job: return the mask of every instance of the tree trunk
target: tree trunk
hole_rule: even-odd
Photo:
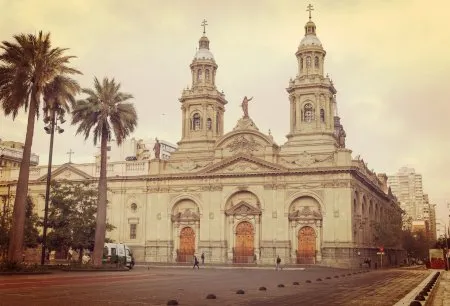
[[[100,266],[102,263],[103,252],[105,240],[106,230],[106,220],[107,198],[107,181],[106,177],[107,157],[107,141],[108,133],[104,128],[102,129],[101,144],[100,173],[98,189],[98,200],[96,222],[95,241],[93,255],[93,266]]]
[[[81,266],[82,263],[83,251],[85,249],[81,248],[80,247],[79,252],[78,262]]]
[[[23,150],[23,154],[16,190],[16,194],[13,212],[13,216],[12,227],[10,233],[10,237],[8,253],[8,261],[18,263],[22,261],[23,246],[24,240],[25,213],[26,211],[26,201],[28,193],[29,171],[30,164],[31,150],[33,139],[34,129],[36,114],[36,108],[38,100],[35,92],[32,93],[28,113],[27,129],[25,142]]]

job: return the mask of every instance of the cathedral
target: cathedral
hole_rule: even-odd
[[[191,262],[194,255],[205,254],[205,262],[229,264],[233,263],[272,264],[279,255],[285,264],[304,264],[343,267],[358,266],[366,257],[376,261],[379,248],[374,239],[376,224],[381,225],[394,215],[402,214],[397,201],[388,188],[386,175],[373,173],[361,158],[352,158],[352,151],[345,146],[346,133],[337,113],[336,90],[331,80],[324,73],[326,52],[317,36],[315,23],[310,18],[304,27],[305,33],[295,53],[297,69],[297,77],[288,81],[286,106],[290,111],[290,126],[285,144],[277,144],[271,135],[262,133],[252,119],[249,110],[252,98],[246,96],[241,103],[243,115],[236,123],[232,131],[224,132],[224,115],[227,102],[225,95],[216,88],[216,76],[218,67],[210,48],[210,41],[204,32],[199,41],[199,47],[190,65],[192,84],[181,93],[182,131],[177,148],[168,159],[161,159],[158,152],[151,160],[131,160],[108,163],[108,221],[117,228],[107,235],[115,241],[125,243],[131,247],[137,262]],[[52,179],[97,182],[99,175],[99,163],[79,164],[69,163],[52,167]],[[37,166],[30,169],[30,193],[39,208],[43,210],[47,166]],[[18,169],[0,171],[0,194],[5,194],[7,187],[18,178]],[[399,246],[384,250],[392,263],[403,260],[403,250]]]

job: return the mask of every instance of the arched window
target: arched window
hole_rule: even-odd
[[[314,60],[314,62],[315,68],[319,68],[319,58],[317,55]]]
[[[200,130],[201,126],[200,121],[200,115],[197,113],[196,112],[193,116],[192,123],[192,129],[195,130]]]
[[[304,118],[303,118],[305,122],[310,122],[314,120],[314,111],[313,107],[310,103],[306,103],[304,107]]]
[[[300,58],[300,69],[302,72],[303,68],[303,58]]]
[[[212,122],[211,118],[208,118],[206,122],[206,126],[207,130],[211,130],[212,128]]]
[[[206,82],[209,82],[210,77],[210,73],[208,69],[206,69],[205,72],[205,78]]]
[[[325,122],[325,114],[324,109],[320,109],[320,118],[321,122]]]
[[[202,71],[200,68],[197,73],[197,81],[201,81],[202,77]]]
[[[312,57],[308,56],[306,58],[306,68],[311,68],[311,58]]]

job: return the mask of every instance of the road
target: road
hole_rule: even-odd
[[[136,268],[128,272],[57,272],[50,275],[28,276],[0,276],[0,305],[166,305],[168,300],[175,299],[182,305],[392,305],[420,283],[430,273],[424,270],[408,270],[404,269],[374,270],[367,273],[357,273],[353,270],[345,270],[319,267],[315,267],[300,271],[282,271],[255,269],[207,269],[193,270],[189,268]],[[209,300],[205,297],[211,293],[216,295],[217,300]],[[244,290],[246,294],[235,294],[238,289]],[[266,287],[266,291],[257,290],[262,286]],[[277,287],[281,283],[285,287]],[[292,283],[298,282],[299,286]]]

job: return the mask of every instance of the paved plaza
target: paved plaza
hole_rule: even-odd
[[[279,271],[264,269],[207,269],[193,270],[189,268],[149,268],[140,267],[127,272],[56,272],[50,275],[30,276],[0,276],[0,305],[166,305],[168,300],[175,299],[181,305],[393,305],[423,280],[430,272],[423,270],[392,269],[388,270],[373,270],[367,273],[359,273],[355,270],[347,270],[316,267],[303,270],[287,270]],[[205,297],[211,293],[216,294],[217,300],[209,300]],[[235,294],[238,289],[244,290],[246,294]],[[257,290],[262,286],[266,287],[266,291]],[[285,287],[277,287],[281,283]],[[293,285],[296,281],[300,285]]]

